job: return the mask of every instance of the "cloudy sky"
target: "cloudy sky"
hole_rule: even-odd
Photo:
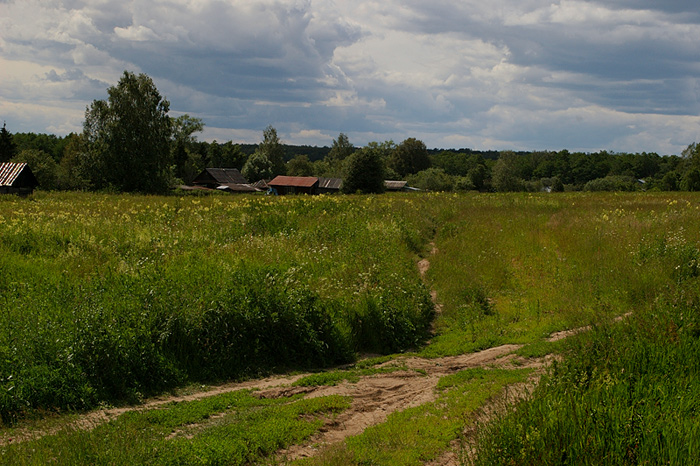
[[[148,74],[171,103],[171,116],[185,113],[202,118],[207,126],[199,139],[257,143],[266,125],[273,125],[285,143],[327,145],[342,131],[358,146],[371,141],[422,139],[428,147],[481,149],[619,151],[677,154],[691,142],[700,141],[700,11],[696,0],[120,0],[0,0],[0,118],[11,132],[31,131],[61,134],[80,131],[86,106],[94,99],[105,99],[107,87],[116,84],[124,70]]]

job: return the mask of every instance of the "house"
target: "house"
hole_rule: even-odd
[[[261,190],[249,184],[237,168],[205,168],[192,182],[195,188],[215,189],[227,192],[238,193],[246,193],[259,192]]]
[[[0,194],[5,194],[10,193],[14,194],[27,195],[32,193],[39,184],[36,178],[26,163],[16,163],[8,162],[0,164]]]
[[[303,177],[281,176],[277,176],[267,184],[267,185],[279,195],[292,194],[315,194],[319,183],[319,179],[315,177]]]
[[[341,188],[342,188],[343,180],[339,178],[318,178],[319,182],[316,192],[319,194],[335,193],[340,192]]]

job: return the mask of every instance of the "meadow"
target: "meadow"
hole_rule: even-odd
[[[509,343],[524,345],[517,353],[534,358],[555,351],[562,355],[528,399],[478,430],[483,433],[462,462],[484,464],[684,464],[682,458],[698,457],[700,338],[700,196],[690,193],[416,194],[271,198],[265,197],[159,197],[40,193],[29,199],[0,198],[0,290],[4,302],[0,319],[0,414],[5,425],[52,413],[134,401],[188,384],[241,379],[275,372],[324,368],[352,362],[362,353],[392,354],[410,351],[426,359],[461,354]],[[261,461],[280,447],[304,440],[320,427],[315,416],[342,411],[348,400],[331,399],[309,406],[310,400],[290,398],[273,407],[247,400],[251,414],[227,401],[204,416],[223,416],[187,447],[167,433],[188,424],[170,409],[111,421],[97,433],[71,432],[4,448],[3,458],[16,458],[9,464],[38,464],[60,450],[67,465],[81,454],[92,463],[120,464],[145,458],[155,448],[165,453],[155,464],[186,462],[192,453],[204,464],[242,464]],[[422,464],[437,457],[475,421],[471,413],[506,386],[527,376],[526,371],[492,369],[462,372],[440,382],[437,402],[390,416],[387,422],[321,455],[317,464]],[[233,426],[251,432],[249,420],[269,409],[279,410],[280,428],[275,439],[248,438],[242,444],[263,445],[235,456],[225,438],[238,438]],[[347,371],[321,373],[300,380],[300,385],[351,380],[374,371],[372,362]],[[152,433],[131,453],[104,452],[96,445],[107,437],[113,445],[129,445],[144,430]],[[546,341],[551,332],[591,325],[591,330],[554,344]],[[430,257],[430,268],[422,281],[416,263],[420,257]],[[442,312],[435,315],[429,290],[434,289]],[[138,416],[164,416],[163,421],[144,420]],[[187,403],[182,410],[201,409]]]

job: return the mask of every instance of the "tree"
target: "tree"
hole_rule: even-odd
[[[518,155],[510,151],[504,151],[499,157],[492,170],[492,184],[495,191],[504,192],[518,191],[522,189],[522,180],[518,175],[516,165]]]
[[[269,159],[263,152],[256,150],[248,159],[243,167],[242,174],[248,182],[254,182],[265,179],[269,180],[274,177],[272,163]]]
[[[289,176],[312,176],[314,172],[314,168],[310,161],[308,155],[298,155],[290,160],[287,164],[286,171]]]
[[[194,133],[203,131],[204,123],[200,118],[192,117],[187,113],[171,120],[172,128],[171,143],[172,159],[175,165],[175,175],[182,180],[188,181],[190,172],[191,148],[197,139]]]
[[[455,179],[440,168],[429,168],[415,174],[407,176],[407,180],[410,185],[426,191],[452,191],[455,183]]]
[[[208,166],[212,168],[236,168],[240,170],[243,167],[246,157],[239,145],[229,141],[223,144],[220,144],[214,141],[209,145],[208,152]]]
[[[347,172],[343,185],[343,191],[347,193],[353,193],[357,192],[366,193],[379,193],[384,192],[385,188],[384,180],[385,164],[382,154],[381,146],[371,143],[366,147],[359,150],[349,157]]]
[[[108,100],[95,100],[86,110],[83,133],[87,150],[86,171],[96,189],[110,188],[122,191],[163,192],[169,187],[172,176],[170,170],[171,158],[170,145],[172,133],[171,120],[168,116],[169,102],[162,98],[150,77],[144,74],[138,75],[125,71],[118,84],[108,89]]]
[[[41,150],[33,149],[28,149],[21,152],[11,160],[14,162],[26,162],[35,176],[41,189],[46,190],[54,190],[58,188],[58,178],[59,166],[51,155]]]
[[[270,125],[263,132],[263,140],[256,149],[269,160],[272,165],[272,172],[273,176],[285,174],[284,149],[277,134],[276,129]]]
[[[423,142],[414,138],[408,138],[401,143],[391,152],[388,162],[388,167],[394,170],[402,178],[410,174],[414,174],[429,168],[431,164],[427,148]]]
[[[11,133],[8,132],[6,128],[6,123],[4,123],[2,129],[0,132],[0,162],[6,162],[12,159],[16,154],[17,149],[12,137]]]
[[[327,157],[331,161],[340,161],[344,160],[348,157],[353,153],[355,149],[349,141],[348,137],[344,133],[340,133],[337,139],[334,140],[331,148]]]

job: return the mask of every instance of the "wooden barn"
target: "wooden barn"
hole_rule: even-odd
[[[192,184],[196,187],[200,188],[217,189],[223,191],[235,193],[242,193],[259,192],[259,189],[249,184],[237,168],[206,168],[193,180]]]
[[[0,164],[0,194],[14,194],[27,195],[32,193],[39,184],[36,178],[26,163],[16,163],[8,162]]]
[[[281,176],[282,175],[276,177],[268,183],[268,186],[280,195],[291,194],[316,194],[316,190],[319,184],[319,179],[315,177],[303,177]]]
[[[343,180],[339,178],[318,178],[319,182],[318,187],[316,191],[318,194],[337,193],[342,189]]]

